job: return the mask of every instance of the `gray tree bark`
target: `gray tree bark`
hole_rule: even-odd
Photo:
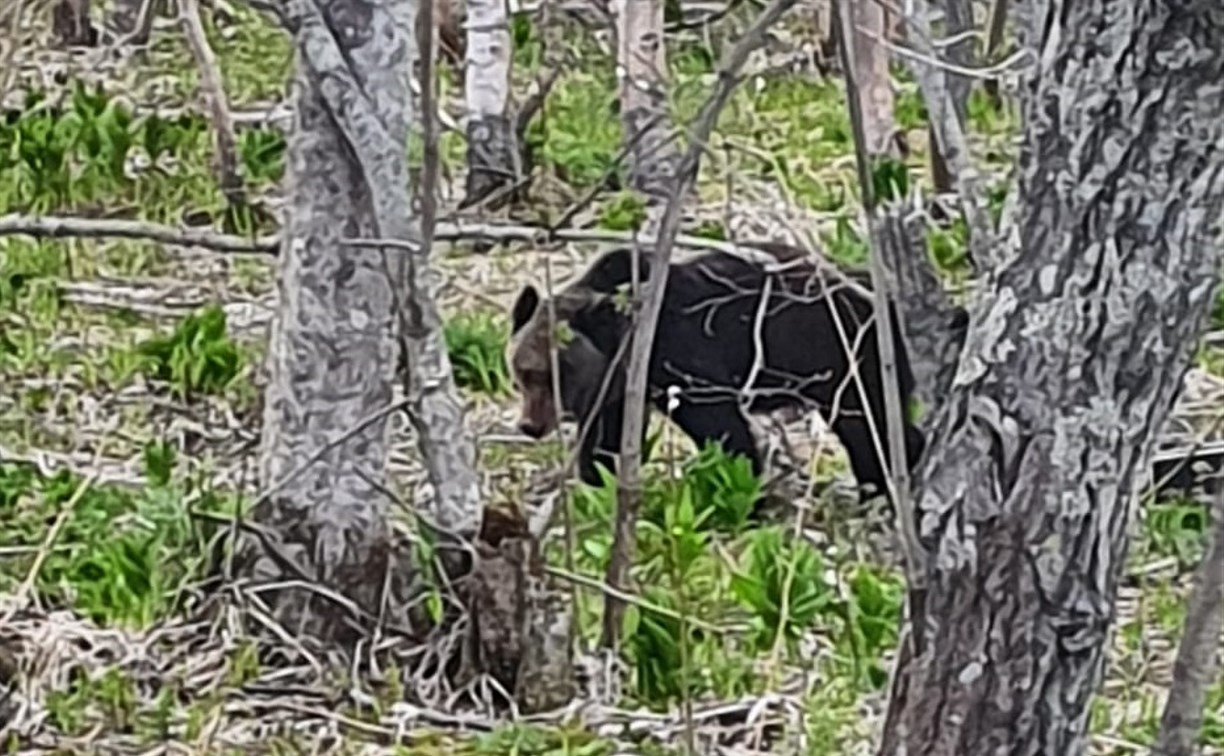
[[[972,66],[975,59],[973,37],[968,35],[975,27],[971,0],[943,0],[940,4],[944,11],[944,31],[945,39],[957,38],[956,42],[947,46],[944,59],[963,68]],[[930,154],[932,179],[936,192],[949,193],[955,191],[955,180],[943,155],[934,125],[928,127],[931,149]],[[967,104],[972,82],[968,77],[954,72],[947,72],[947,87],[953,112],[963,132],[967,122]]]
[[[468,170],[466,181],[464,206],[476,203],[503,187],[510,186],[521,180],[521,168],[514,125],[510,112],[510,85],[512,46],[505,0],[467,0],[467,69],[465,73],[465,91],[468,114],[467,133],[468,150],[467,154]]]
[[[332,0],[319,4],[295,4],[296,15],[283,19],[295,37],[294,122],[287,153],[288,208],[278,266],[279,307],[271,326],[260,473],[265,489],[279,485],[254,515],[282,536],[287,556],[314,569],[314,577],[376,614],[390,565],[389,500],[386,495],[387,420],[392,399],[396,346],[393,329],[392,277],[381,249],[344,245],[344,237],[375,238],[403,233],[409,210],[406,169],[402,146],[407,141],[411,102],[409,85],[412,8],[409,0]],[[327,637],[339,631],[327,620],[335,611],[310,612],[312,597],[295,593],[280,606],[293,627]],[[387,160],[385,174],[368,169],[371,156]],[[277,574],[278,568],[265,556],[255,570]],[[388,229],[382,202],[401,218]],[[355,120],[362,131],[347,129]]]
[[[1220,636],[1224,626],[1224,501],[1217,490],[1217,499],[1212,518],[1210,545],[1196,573],[1194,585],[1189,598],[1185,623],[1159,733],[1152,751],[1153,756],[1190,756],[1198,752],[1207,689],[1217,678],[1220,669],[1219,658]]]
[[[409,81],[415,44],[412,32],[415,10],[411,0],[334,0],[321,4],[291,4],[281,19],[295,38],[294,125],[289,144],[287,178],[290,201],[278,263],[280,304],[270,335],[261,473],[268,495],[254,515],[283,538],[285,555],[315,571],[315,577],[376,614],[387,579],[403,576],[392,564],[385,476],[387,429],[396,360],[395,303],[403,301],[406,321],[402,330],[411,374],[410,413],[434,491],[432,519],[446,531],[472,535],[479,520],[479,491],[474,469],[474,445],[466,431],[441,336],[426,254],[346,244],[344,239],[412,239],[405,146],[412,114]],[[309,595],[285,600],[283,610],[301,626],[326,636],[337,630],[327,613],[309,614]],[[275,573],[282,568],[265,557],[253,569]]]
[[[1126,550],[1128,509],[1189,361],[1216,287],[1221,257],[1219,223],[1224,207],[1224,8],[1213,2],[1158,0],[1048,0],[1035,8],[1039,55],[1022,97],[1026,128],[1020,159],[1019,251],[1005,261],[971,310],[970,326],[955,375],[930,431],[929,450],[917,477],[917,518],[928,561],[926,594],[914,597],[926,620],[915,628],[915,654],[895,689],[881,750],[884,754],[1079,754],[1086,748],[1089,705],[1101,675],[1119,573]]]
[[[666,200],[672,187],[680,153],[674,141],[670,141],[671,123],[668,110],[666,53],[663,34],[664,0],[613,0],[617,22],[617,71],[619,82],[619,102],[624,141],[628,154],[628,186],[659,202]]]
[[[855,69],[852,73],[857,84],[857,97],[862,115],[868,154],[873,157],[896,154],[894,106],[895,99],[889,67],[890,57],[888,49],[878,40],[888,38],[887,14],[883,6],[876,0],[859,0],[850,4],[853,32],[851,36],[852,52],[851,59]]]

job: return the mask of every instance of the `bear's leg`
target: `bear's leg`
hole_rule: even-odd
[[[623,425],[623,402],[613,402],[606,405],[595,418],[580,448],[578,464],[580,480],[591,486],[598,486],[603,484],[596,467],[597,462],[616,475],[620,453]],[[648,428],[649,406],[642,424],[642,460],[646,461],[647,451],[644,442]]]
[[[733,401],[703,403],[688,403],[682,401],[670,417],[699,447],[709,440],[720,441],[724,451],[730,454],[740,454],[748,458],[752,467],[753,474],[759,477],[763,472],[763,465],[753,432],[737,402]]]
[[[861,491],[862,499],[888,493],[888,469],[891,464],[891,453],[886,416],[882,408],[873,419],[880,438],[878,450],[866,418],[860,414],[844,417],[830,424],[833,431],[846,450],[851,467],[860,488],[873,487],[874,492]],[[903,423],[907,472],[912,474],[924,450],[926,437],[911,423],[907,421]],[[889,504],[893,504],[891,496],[886,496]]]

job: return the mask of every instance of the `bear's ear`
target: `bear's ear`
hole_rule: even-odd
[[[511,315],[512,323],[512,333],[517,333],[531,318],[540,304],[540,297],[534,286],[528,284],[520,293],[513,306]]]
[[[628,316],[620,310],[612,296],[596,297],[580,309],[570,319],[570,325],[574,331],[583,335],[601,352],[610,357],[619,347],[621,339],[625,337],[630,322]]]
[[[613,293],[619,286],[631,284],[633,272],[632,265],[634,250],[623,248],[608,252],[596,260],[582,277],[581,284],[592,291],[603,293]],[[639,283],[648,280],[650,273],[650,262],[647,254],[638,251]]]

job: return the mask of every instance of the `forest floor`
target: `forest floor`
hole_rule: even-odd
[[[409,707],[360,690],[353,681],[324,683],[309,669],[261,667],[234,626],[185,624],[210,534],[256,492],[262,353],[276,299],[274,257],[115,239],[42,240],[0,235],[0,727],[11,751],[237,753],[256,747],[284,754],[321,745],[334,754],[393,752],[480,754],[677,754],[687,731],[680,702],[690,701],[701,753],[869,753],[881,720],[903,593],[882,514],[836,503],[844,460],[826,434],[791,427],[788,437],[816,482],[802,501],[803,521],[750,529],[736,518],[753,485],[716,454],[688,475],[715,492],[705,506],[728,527],[691,532],[705,547],[679,561],[664,522],[677,494],[667,467],[685,465],[693,453],[668,432],[650,467],[647,512],[635,573],[645,601],[719,629],[687,636],[673,618],[642,611],[625,650],[627,687],[610,701],[595,696],[600,595],[580,583],[577,592],[581,661],[592,669],[579,701],[564,712],[510,721],[461,704]],[[0,214],[65,215],[223,228],[225,203],[211,168],[211,139],[188,50],[175,23],[159,19],[150,49],[134,58],[103,50],[52,52],[29,10],[0,129]],[[719,122],[683,232],[730,238],[789,237],[852,265],[866,259],[842,84],[813,67],[810,24],[793,22],[776,31]],[[550,275],[557,286],[606,246],[576,242],[549,252],[513,242],[486,252],[441,243],[435,251],[448,339],[491,501],[536,508],[555,499],[560,444],[528,441],[515,431],[516,406],[503,361],[507,311],[521,285]],[[1144,752],[1156,729],[1182,618],[1187,578],[1203,549],[1204,506],[1182,501],[1147,504],[1135,525],[1105,685],[1093,706],[1094,753]],[[606,37],[570,31],[565,37],[564,69],[531,133],[541,165],[529,205],[486,221],[538,226],[556,218],[599,183],[620,149],[613,64]],[[242,6],[206,23],[240,131],[242,169],[251,197],[274,216],[281,207],[290,47],[286,34]],[[549,535],[548,559],[560,570],[599,580],[610,541],[611,497],[572,485],[561,500],[572,516],[577,549],[567,557],[559,530]],[[676,122],[688,124],[710,89],[716,57],[699,33],[668,38]],[[996,206],[1004,192],[1018,119],[975,96],[969,109],[975,157],[989,169]],[[896,68],[896,119],[904,131],[912,177],[926,183],[925,112],[909,75]],[[1221,406],[1220,353],[1206,345],[1180,408],[1198,426]],[[619,192],[602,192],[570,225],[603,230],[624,230],[635,211]],[[520,100],[542,67],[539,31],[516,22],[515,91]],[[462,189],[464,139],[449,129],[441,137],[443,210],[455,207]],[[410,502],[421,477],[412,435],[398,421],[392,470],[398,491]],[[929,231],[933,255],[952,281],[963,275],[964,229],[955,224]],[[1211,690],[1204,734],[1206,753],[1224,754],[1223,681]],[[442,103],[452,120],[463,111],[455,74],[443,68]],[[793,567],[789,609],[780,614],[781,564]],[[267,219],[246,231],[275,232]]]

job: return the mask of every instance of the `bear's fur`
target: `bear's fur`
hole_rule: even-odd
[[[743,410],[762,414],[786,407],[817,408],[843,444],[859,485],[886,492],[886,479],[855,384],[849,380],[845,344],[857,349],[863,385],[886,460],[890,454],[871,299],[842,284],[802,251],[782,244],[756,243],[774,270],[745,256],[715,252],[671,265],[651,356],[648,381],[648,404],[668,414],[697,444],[718,439],[727,451],[747,456],[758,476],[762,471],[761,455]],[[579,475],[586,483],[599,484],[595,461],[615,472],[621,441],[627,347],[631,324],[626,308],[632,272],[632,251],[619,248],[598,258],[582,276],[554,295],[562,412],[554,407],[547,304],[533,285],[524,287],[511,309],[512,334],[508,349],[509,369],[522,400],[520,430],[538,439],[553,431],[562,417],[590,424],[579,452]],[[906,407],[914,384],[895,315],[893,319],[901,400]],[[923,435],[906,419],[907,464],[912,468],[923,449]],[[651,273],[648,255],[639,253],[639,280],[644,283]],[[742,385],[753,376],[753,398],[741,408]],[[754,368],[758,341],[764,346],[765,360]],[[770,291],[767,307],[762,311],[762,296],[768,279]],[[830,302],[834,303],[845,339],[841,338]],[[759,311],[764,313],[760,330],[756,326]],[[865,275],[850,277],[862,286]]]

